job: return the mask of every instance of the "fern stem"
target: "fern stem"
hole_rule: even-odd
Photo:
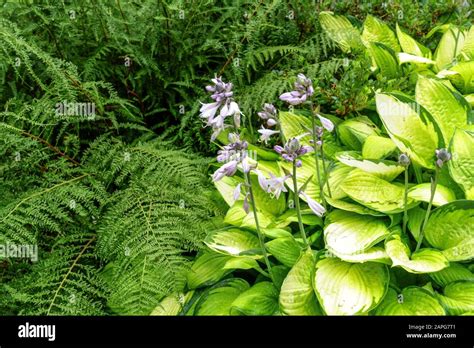
[[[248,189],[250,197],[252,209],[255,221],[257,234],[259,239],[260,247],[262,251],[267,268],[269,272],[270,278],[275,285],[275,281],[268,255],[266,251],[265,244],[264,236],[261,231],[260,228],[257,213],[255,201],[252,187],[249,175],[249,173],[244,172],[244,176],[246,185]]]
[[[415,252],[418,251],[421,246],[424,236],[424,231],[426,227],[430,214],[434,197],[436,190],[438,179],[439,173],[439,169],[437,165],[436,167],[434,177],[431,182],[431,191],[430,200],[428,206],[423,223],[420,233],[418,242],[416,247]]]
[[[302,238],[306,247],[310,248],[306,235],[304,227],[302,221],[301,211],[299,199],[299,195],[297,183],[296,170],[296,160],[294,160],[293,163],[293,173],[292,177],[293,181],[294,193],[295,204],[297,213],[299,227]]]

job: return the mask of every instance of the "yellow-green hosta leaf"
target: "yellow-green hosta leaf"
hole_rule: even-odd
[[[404,211],[404,189],[403,185],[395,185],[372,174],[367,173],[358,169],[354,169],[342,183],[341,187],[347,194],[351,198],[357,202],[369,208],[383,213],[390,214],[398,213]],[[407,202],[410,209],[418,203],[409,198]]]
[[[236,228],[230,228],[230,229],[215,231],[208,234],[204,240],[204,243],[212,250],[216,252],[232,256],[242,256],[258,258],[262,258],[262,250],[261,250],[258,238],[254,233]]]
[[[307,117],[289,112],[279,111],[279,118],[281,130],[285,140],[296,137],[308,132],[307,129],[311,129],[311,120]],[[312,136],[308,135],[301,138],[300,142],[305,145],[309,145],[309,142]]]
[[[429,275],[432,280],[440,286],[444,288],[449,284],[454,282],[463,280],[470,281],[474,281],[474,274],[466,267],[459,263],[450,263],[449,267],[446,268],[437,272],[431,273]]]
[[[436,294],[436,296],[443,306],[447,310],[448,314],[453,315],[460,315],[465,313],[474,311],[474,281],[456,281],[458,282],[451,283],[446,286],[443,291],[444,295]]]
[[[399,78],[402,74],[402,72],[397,56],[394,51],[390,48],[381,43],[371,42],[368,48],[368,50],[375,63],[376,67],[379,68],[382,75],[390,79]]]
[[[200,287],[207,286],[216,282],[222,278],[225,275],[231,271],[223,268],[227,261],[231,259],[230,256],[212,252],[207,252],[199,256],[194,262],[187,274],[187,283],[189,289],[194,289]]]
[[[364,206],[354,202],[341,199],[336,199],[325,196],[326,202],[335,208],[350,212],[353,212],[362,215],[381,216],[385,216],[385,214],[368,208]]]
[[[450,261],[460,261],[472,259],[474,256],[474,201],[470,200],[458,200],[442,206],[434,210],[431,214],[425,230],[425,239],[430,245],[442,251],[446,258]]]
[[[336,153],[335,157],[342,163],[350,167],[357,168],[381,178],[388,181],[391,181],[404,171],[404,167],[400,166],[397,162],[381,160],[372,160],[362,159],[356,152],[350,151]]]
[[[238,184],[243,182],[243,179],[240,178],[236,176],[232,177],[229,177],[225,176],[220,180],[214,183],[214,184],[221,195],[226,202],[231,208],[235,202],[234,197],[233,199],[234,191],[235,189]],[[240,198],[243,199],[243,197]]]
[[[400,28],[397,22],[396,27],[396,31],[399,42],[403,52],[413,55],[427,58],[431,59],[432,55],[430,50],[424,46],[419,43],[409,35],[403,32]]]
[[[418,316],[437,315],[441,316],[446,315],[445,311],[435,297],[427,290],[423,288],[415,286],[411,286],[404,288],[399,295],[394,289],[390,288],[381,304],[376,309],[374,312],[375,315],[388,316],[388,315],[395,316]]]
[[[336,163],[336,164],[331,170],[329,174],[329,183],[331,191],[331,199],[340,199],[348,196],[340,187],[340,183],[347,177],[347,175],[354,169],[352,168],[340,163]],[[324,188],[325,196],[328,197],[329,193],[326,184]]]
[[[346,254],[338,253],[334,251],[327,251],[342,260],[347,262],[354,263],[362,263],[371,261],[374,262],[378,262],[390,265],[391,261],[386,252],[384,248],[376,246],[365,251],[360,253],[350,254]]]
[[[312,285],[312,281],[315,261],[312,251],[308,249],[301,256],[289,272],[282,284],[279,298],[280,310],[287,315],[320,315],[321,313]]]
[[[257,175],[251,175],[251,182],[254,196],[256,204],[257,210],[265,214],[269,215],[277,216],[283,213],[286,209],[286,204],[285,195],[282,193],[278,199],[270,194],[266,192],[261,188],[259,184]],[[270,176],[264,169],[262,171],[266,177]],[[278,173],[272,172],[276,177],[277,174]]]
[[[382,159],[386,157],[395,151],[397,147],[393,141],[389,138],[375,135],[372,135],[367,137],[363,145],[362,150],[362,157],[366,159],[370,159],[375,160]]]
[[[292,267],[296,262],[300,256],[301,250],[302,248],[294,238],[293,236],[289,236],[291,237],[278,238],[266,243],[267,250],[279,261],[285,266]]]
[[[370,216],[364,216],[339,210],[334,210],[328,217],[330,222],[324,230],[324,235],[325,243],[329,251],[342,254],[355,254],[364,252],[387,237],[390,232],[382,219]]]
[[[162,299],[155,309],[151,312],[150,316],[175,316],[179,314],[182,310],[185,304],[193,295],[195,291],[190,291],[185,294],[183,293],[174,293]]]
[[[244,315],[248,316],[263,315],[273,315],[278,309],[278,298],[279,294],[277,288],[272,283],[264,281],[256,284],[249,289],[241,293],[233,302],[231,306],[231,315]]]
[[[451,177],[460,185],[465,193],[467,199],[474,199],[474,132],[458,129],[455,132],[449,147],[449,150],[452,155],[452,160],[448,162],[448,166]]]
[[[435,52],[434,57],[438,71],[443,69],[450,65],[453,61],[459,54],[463,46],[464,41],[465,37],[463,32],[456,27],[452,26],[445,31],[437,47]]]
[[[302,187],[307,181],[308,183],[306,187],[305,192],[309,197],[317,201],[320,201],[320,190],[317,175],[316,176],[315,161],[313,156],[313,152],[300,158],[302,162],[302,166],[299,168],[297,168],[297,178],[298,188]],[[292,163],[284,161],[280,161],[282,162],[278,162],[283,172],[283,167],[287,172],[292,173]],[[294,189],[291,177],[287,182],[290,193],[294,191]],[[319,161],[320,168],[321,172],[321,179],[324,180],[324,177],[322,172],[321,161]],[[300,199],[305,200],[305,199],[302,195]]]
[[[474,25],[471,25],[470,29],[465,33],[465,38],[463,46],[460,54],[461,56],[465,61],[474,60]]]
[[[368,14],[364,23],[362,35],[361,37],[364,44],[368,49],[371,42],[381,43],[390,48],[396,52],[400,51],[400,47],[394,33],[387,24],[375,17]]]
[[[238,269],[255,269],[260,270],[260,266],[259,266],[257,261],[254,259],[250,257],[232,257],[227,261],[223,267],[225,269],[233,270]]]
[[[346,120],[337,126],[337,132],[340,139],[343,144],[349,147],[353,150],[361,151],[362,146],[368,137],[374,135],[379,135],[380,131],[376,125],[366,116],[361,116],[359,117],[351,118]]]
[[[378,93],[376,97],[377,110],[384,125],[388,132],[390,137],[401,151],[408,154],[412,161],[426,168],[434,169],[434,158],[436,149],[443,147],[444,143],[442,138],[431,115],[426,110],[413,100],[405,96],[392,93]]]
[[[431,197],[431,183],[423,183],[410,188],[408,192],[408,197],[418,201],[429,202]],[[456,200],[455,194],[448,188],[439,184],[438,184],[436,188],[435,194],[433,198],[433,206],[440,206]]]
[[[389,273],[387,267],[380,263],[369,262],[363,263],[350,263],[342,261],[336,258],[328,258],[317,261],[314,280],[314,288],[320,303],[326,314],[331,315],[348,315],[365,314],[378,305],[385,295],[389,281]]]
[[[474,61],[468,61],[466,62],[461,62],[447,70],[443,70],[439,72],[436,76],[440,78],[446,78],[451,81],[454,86],[464,94],[474,93]]]
[[[421,249],[414,253],[412,253],[406,244],[401,239],[399,235],[393,235],[393,238],[385,243],[385,248],[387,253],[393,262],[392,267],[400,266],[410,273],[425,273],[436,272],[446,268],[449,264],[443,254],[439,250],[425,248]]]
[[[332,40],[336,42],[341,49],[346,52],[361,50],[363,47],[359,31],[355,28],[347,18],[340,16],[335,15],[331,12],[327,11],[322,11],[319,15],[319,21],[322,27],[326,33]]]
[[[401,64],[410,63],[415,64],[421,67],[421,68],[425,68],[430,65],[434,65],[436,63],[432,60],[427,58],[409,54],[401,52],[397,54],[398,59],[400,66]]]
[[[444,139],[444,143],[448,144],[452,137],[456,128],[461,128],[467,125],[468,113],[470,110],[470,106],[465,100],[462,95],[450,89],[442,81],[432,78],[419,76],[416,87],[416,101],[424,107],[433,117],[439,126]]]
[[[195,311],[195,315],[202,316],[217,316],[230,315],[231,308],[234,301],[244,292],[249,289],[249,285],[245,280],[237,278],[234,278],[222,281],[209,289],[202,295],[199,301],[196,305]]]
[[[474,105],[474,94],[466,94],[468,95],[464,95],[464,97],[466,100],[471,106],[472,108]]]

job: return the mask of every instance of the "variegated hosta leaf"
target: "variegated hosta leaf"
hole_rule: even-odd
[[[349,212],[353,212],[361,215],[382,216],[386,216],[385,214],[368,208],[364,206],[349,199],[334,199],[327,196],[325,199],[332,207]]]
[[[450,26],[444,33],[442,37],[439,42],[434,55],[434,59],[436,62],[436,66],[438,70],[442,70],[452,63],[454,59],[458,56],[463,46],[465,38],[464,33],[454,26]]]
[[[446,258],[450,261],[460,261],[472,259],[474,256],[474,201],[470,200],[458,200],[442,206],[434,210],[431,214],[425,230],[425,237],[427,242],[434,247],[442,251]]]
[[[419,201],[429,202],[431,197],[431,183],[423,183],[410,188],[408,192],[408,197],[413,199]],[[440,206],[456,200],[455,194],[447,187],[438,184],[436,188],[435,194],[432,202],[434,206]]]
[[[394,33],[387,24],[373,16],[367,14],[364,24],[362,35],[361,37],[364,44],[368,49],[371,42],[376,42],[381,43],[390,48],[396,52],[400,51],[400,47]]]
[[[168,296],[161,300],[157,307],[151,312],[150,316],[175,316],[179,314],[182,310],[186,302],[190,300],[194,293],[194,291],[190,291],[185,294],[183,293],[174,293]]]
[[[471,25],[470,29],[465,33],[465,38],[462,49],[461,50],[460,56],[466,61],[473,61],[474,59],[474,25]]]
[[[427,58],[431,59],[432,55],[430,50],[424,46],[419,43],[409,35],[403,32],[400,28],[397,22],[396,26],[396,30],[398,39],[403,52],[413,55]]]
[[[452,160],[448,162],[448,166],[451,177],[463,188],[467,199],[474,199],[474,132],[458,129],[455,132],[449,148],[452,155]]]
[[[397,54],[398,59],[400,64],[409,63],[415,64],[421,67],[422,68],[426,68],[427,66],[435,64],[435,62],[430,59],[424,57],[413,55],[406,53],[401,52]]]
[[[285,266],[292,267],[300,257],[301,247],[292,235],[291,237],[278,238],[266,243],[267,250],[279,261]]]
[[[390,288],[381,304],[376,309],[374,314],[377,315],[412,316],[427,315],[440,315],[442,316],[446,314],[444,309],[433,295],[427,290],[423,288],[414,286],[409,286],[411,287],[404,288],[399,295],[394,289]]]
[[[334,167],[331,170],[329,174],[329,182],[331,193],[331,198],[336,199],[340,199],[348,196],[340,187],[340,184],[353,169],[341,163],[336,163]],[[326,185],[325,184],[324,191],[326,198],[330,195]]]
[[[342,254],[356,254],[365,252],[371,247],[383,240],[389,235],[389,230],[382,219],[370,216],[364,216],[339,210],[334,210],[328,217],[330,222],[324,230],[324,235],[325,243],[329,251]]]
[[[212,252],[208,252],[200,255],[194,262],[187,275],[187,282],[189,290],[209,285],[214,283],[221,279],[225,275],[231,271],[223,268],[227,261],[231,259],[230,256]]]
[[[348,19],[343,16],[339,16],[335,15],[331,12],[327,11],[322,11],[319,15],[319,21],[322,27],[326,33],[332,40],[336,42],[343,51],[346,52],[361,50],[363,47],[359,31],[352,25]]]
[[[457,281],[447,285],[444,289],[443,294],[436,294],[438,299],[450,315],[460,315],[465,313],[474,311],[474,281]]]
[[[431,273],[429,275],[432,280],[440,286],[444,288],[449,284],[453,282],[463,280],[470,281],[474,281],[474,274],[466,267],[461,264],[452,262],[448,267],[440,271]]]
[[[439,271],[447,267],[450,264],[440,251],[433,249],[421,249],[416,252],[412,253],[409,248],[401,239],[399,235],[393,235],[391,240],[387,241],[385,244],[385,248],[387,253],[393,262],[392,267],[400,266],[408,272],[413,273],[427,273]]]
[[[440,78],[446,78],[451,81],[454,86],[464,94],[474,93],[474,61],[468,61],[466,62],[461,62],[447,70],[443,70],[439,72],[436,76]]]
[[[232,303],[230,313],[233,315],[245,315],[249,316],[260,315],[273,315],[278,309],[278,290],[271,282],[259,282],[247,290],[241,293]]]
[[[380,131],[376,125],[367,117],[363,116],[352,118],[346,120],[337,126],[337,131],[339,138],[343,144],[349,147],[353,150],[361,151],[362,146],[368,137],[374,135],[379,135]]]
[[[385,295],[389,281],[389,273],[386,266],[380,263],[369,262],[363,263],[350,263],[342,261],[336,258],[326,258],[317,262],[314,280],[314,288],[320,303],[326,314],[331,315],[350,315],[365,314],[378,305]]]
[[[302,166],[297,169],[297,178],[298,188],[302,187],[307,181],[308,183],[304,192],[311,198],[317,201],[321,202],[320,195],[320,190],[318,180],[316,173],[315,164],[315,160],[312,152],[300,158],[302,162]],[[292,173],[292,163],[284,161],[280,161],[279,164],[283,172],[283,167],[287,172]],[[289,178],[286,182],[290,192],[293,192],[294,190],[292,179],[293,178]],[[319,162],[321,173],[321,180],[325,180],[322,171],[322,164],[320,160]],[[303,200],[305,200],[305,197],[301,196],[299,197]]]
[[[394,152],[397,148],[394,142],[390,138],[372,135],[367,137],[363,145],[362,152],[362,157],[366,159],[370,159],[375,160],[382,159]]]
[[[281,289],[279,298],[280,308],[283,313],[289,315],[320,315],[321,313],[320,308],[313,290],[312,281],[315,260],[312,251],[309,249],[302,253],[299,259],[290,271],[283,282]]]
[[[332,251],[328,251],[329,255],[335,256],[344,261],[354,263],[362,263],[371,261],[374,262],[378,262],[389,265],[392,263],[384,248],[377,246],[370,248],[363,252],[351,254],[343,254],[333,250]]]
[[[216,252],[232,256],[243,256],[257,258],[262,258],[262,252],[258,238],[254,233],[236,228],[230,228],[230,229],[215,231],[208,234],[205,239],[204,242],[208,247]]]
[[[370,173],[387,181],[391,181],[404,171],[404,167],[400,166],[397,162],[380,160],[372,160],[362,159],[360,155],[356,152],[352,151],[346,151],[344,152],[340,152],[336,154],[336,158],[342,163],[350,167],[358,168],[368,173]]]
[[[296,137],[308,132],[307,129],[311,129],[311,120],[307,117],[293,113],[289,112],[280,111],[279,114],[280,127],[286,141],[287,140]],[[309,142],[312,136],[308,135],[301,138],[300,142],[305,145],[309,145]]]
[[[245,280],[237,278],[233,278],[224,280],[205,291],[196,305],[195,310],[195,315],[202,316],[218,316],[229,315],[230,313],[233,302],[244,292],[249,289],[249,285]]]
[[[394,51],[390,48],[381,43],[371,42],[368,49],[374,61],[377,68],[379,68],[382,75],[390,79],[394,79],[400,77],[402,72],[397,56]]]

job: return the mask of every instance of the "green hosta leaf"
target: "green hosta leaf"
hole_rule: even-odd
[[[424,46],[419,43],[409,35],[403,32],[400,28],[397,22],[396,26],[396,30],[398,39],[403,52],[413,55],[417,56],[424,57],[431,59],[432,55],[430,50]]]
[[[398,78],[402,75],[402,71],[399,65],[398,59],[394,51],[390,48],[384,45],[384,44],[372,42],[369,46],[368,49],[378,69],[379,68],[382,75],[390,79]]]
[[[448,166],[451,177],[462,187],[467,199],[474,199],[474,132],[458,129],[455,132],[449,148],[449,150],[452,154],[452,160],[448,162]]]
[[[466,100],[470,105],[472,108],[474,105],[474,94],[467,94],[469,95],[464,95],[464,97]]]
[[[423,108],[413,100],[401,95],[390,93],[378,93],[376,97],[377,110],[388,133],[401,152],[408,153],[412,161],[426,168],[434,169],[434,155],[436,149],[443,147],[444,143],[440,137],[434,123],[431,115]]]
[[[175,316],[179,314],[182,310],[186,302],[190,300],[194,293],[194,291],[190,291],[185,294],[183,293],[175,293],[168,296],[161,300],[157,307],[154,309],[150,315],[155,316]]]
[[[364,25],[362,35],[362,40],[365,46],[369,48],[371,42],[381,43],[395,51],[400,51],[400,47],[394,33],[387,24],[373,16],[367,15]]]
[[[247,214],[243,208],[243,201],[236,201],[230,208],[227,212],[225,217],[224,220],[225,223],[230,224],[235,226],[239,226],[241,225],[243,220],[247,215]]]
[[[438,70],[443,70],[446,66],[450,65],[460,52],[463,46],[464,40],[465,39],[464,35],[457,27],[451,26],[443,35],[438,45],[434,55],[434,59],[436,62],[436,66]]]
[[[250,256],[251,253],[254,258],[260,258],[262,254],[260,247],[259,241],[257,236],[251,232],[234,228],[217,231],[209,233],[203,242],[211,249],[217,252],[233,256]]]
[[[224,269],[224,265],[232,257],[212,252],[207,253],[204,253],[197,258],[193,264],[187,275],[187,282],[189,290],[204,286],[207,286],[216,282],[231,271]]]
[[[431,194],[431,183],[424,183],[415,186],[409,189],[408,193],[408,197],[413,199],[419,201],[429,202]],[[439,184],[438,184],[436,188],[435,194],[433,200],[433,206],[440,206],[456,200],[455,194],[448,188]]]
[[[357,117],[348,119],[341,123],[337,128],[337,132],[342,143],[347,146],[354,150],[360,151],[362,149],[362,145],[369,136],[378,135],[380,134],[380,131],[376,125],[368,118],[364,116],[360,116],[362,117]]]
[[[345,152],[341,152],[336,154],[336,158],[342,163],[350,167],[358,168],[364,171],[374,175],[388,181],[391,181],[404,171],[404,167],[400,166],[397,162],[380,160],[365,160],[360,157],[356,152],[351,152],[347,151]]]
[[[446,86],[442,81],[427,77],[419,76],[416,87],[416,99],[433,117],[439,126],[444,139],[445,144],[449,144],[456,128],[461,128],[467,125],[467,118],[470,107],[461,94],[457,93]]]
[[[392,214],[402,212],[404,209],[404,187],[400,185],[396,185],[379,178],[376,176],[357,169],[355,168],[341,184],[341,188],[347,193],[349,197],[371,209],[384,213]],[[409,198],[407,201],[409,208],[414,207],[417,203],[413,200]]]
[[[395,151],[397,147],[393,141],[389,138],[384,137],[375,135],[372,135],[367,137],[363,145],[362,150],[362,157],[366,159],[371,159],[375,160],[382,159],[386,157]]]
[[[340,210],[335,210],[328,216],[330,223],[325,227],[324,234],[325,243],[329,251],[342,254],[354,254],[363,252],[383,240],[389,235],[389,231],[383,220],[370,216],[362,216],[357,214],[345,212]]]
[[[255,269],[260,270],[260,266],[259,266],[257,261],[254,259],[250,257],[232,257],[227,261],[223,267],[224,269],[228,269],[232,270],[237,269]]]
[[[204,293],[196,305],[195,314],[199,316],[213,316],[230,315],[230,311],[233,303],[242,293],[249,289],[249,285],[245,280],[237,278],[234,278],[222,281],[211,288]]]
[[[306,128],[307,129],[311,129],[311,120],[304,116],[295,114],[290,112],[279,111],[279,118],[281,130],[284,136],[285,140],[301,135],[307,132]],[[300,139],[302,144],[308,145],[311,138],[309,135]]]
[[[417,242],[420,233],[424,218],[426,214],[426,210],[419,207],[416,207],[408,211],[408,227],[411,233]]]
[[[261,282],[256,284],[249,289],[240,294],[234,301],[231,306],[231,315],[245,315],[249,316],[254,315],[273,315],[278,309],[278,299],[279,293],[275,286],[269,282]]]
[[[449,263],[440,251],[433,249],[422,249],[412,254],[409,248],[401,239],[399,235],[393,235],[393,239],[386,242],[385,247],[387,253],[392,260],[393,264],[392,267],[400,266],[410,273],[427,273],[439,271],[447,267]]]
[[[274,217],[273,216],[257,210],[257,216],[259,223],[260,228],[266,228],[270,226],[273,222]],[[250,212],[245,216],[241,223],[240,227],[249,229],[254,230],[256,230],[256,227],[255,218],[251,208],[250,207]]]
[[[339,253],[335,251],[328,251],[329,255],[335,256],[339,258],[343,261],[354,263],[362,263],[370,261],[374,262],[378,262],[390,265],[391,261],[386,252],[384,248],[380,247],[373,247],[363,252],[352,254],[345,254]]]
[[[281,289],[279,298],[280,308],[283,313],[289,315],[320,315],[321,313],[312,285],[312,280],[315,260],[311,250],[306,250],[302,255],[290,271],[283,282]]]
[[[443,251],[444,254],[449,261],[457,261],[468,260],[474,257],[474,201],[470,200],[459,200],[442,206],[434,210],[431,214],[425,230],[425,237],[429,244],[438,249]]]
[[[283,213],[286,209],[286,204],[285,195],[281,194],[279,198],[272,197],[272,195],[266,192],[261,188],[259,184],[257,175],[251,175],[251,182],[255,200],[256,204],[257,210],[266,214],[270,214],[274,216],[277,216]],[[270,176],[263,170],[264,174],[268,177]],[[272,173],[276,175],[276,173]]]
[[[243,182],[243,179],[240,178],[235,176],[233,177],[229,177],[225,176],[220,180],[216,182],[214,182],[214,184],[221,195],[228,205],[232,207],[235,202],[233,197],[234,191],[235,189],[238,184]]]
[[[379,212],[368,208],[352,201],[351,202],[346,200],[338,199],[334,199],[329,197],[325,197],[327,203],[334,207],[345,211],[352,212],[362,215],[381,216],[385,216],[385,214]]]
[[[465,38],[462,49],[460,54],[466,61],[473,60],[474,60],[474,25],[471,25],[470,29],[465,34]]]
[[[340,184],[353,169],[347,166],[340,163],[336,163],[336,164],[329,174],[329,183],[331,190],[331,198],[336,199],[340,199],[348,196],[340,187]],[[328,197],[329,193],[326,184],[324,188],[325,196]]]
[[[262,233],[267,237],[272,238],[270,239],[281,238],[290,237],[292,236],[291,232],[288,231],[284,229],[278,228],[264,228],[266,229],[261,229]]]
[[[474,275],[469,269],[458,263],[450,263],[450,266],[440,271],[429,274],[430,278],[436,283],[443,288],[447,286],[447,285],[456,281],[466,280],[467,281],[474,281]]]
[[[446,314],[443,308],[434,296],[427,290],[423,288],[414,286],[409,286],[411,287],[404,288],[400,294],[391,288],[388,290],[387,294],[381,304],[375,309],[375,315],[411,316],[426,315],[440,315],[442,316]]]
[[[314,282],[315,291],[320,303],[324,310],[328,315],[346,315],[365,314],[380,303],[386,292],[389,281],[389,273],[386,266],[382,264],[370,262],[364,263],[349,263],[333,258],[327,258],[317,262],[316,267]]]
[[[357,50],[361,50],[363,46],[358,30],[354,27],[352,25],[348,19],[342,16],[333,15],[333,13],[328,11],[322,11],[319,15],[319,21],[322,27],[328,36],[339,45],[339,46],[344,52],[348,52]]]
[[[436,76],[441,78],[445,78],[449,79],[456,88],[460,90],[463,94],[467,94],[474,93],[474,61],[469,61],[467,62],[461,62],[447,70],[443,70],[439,72]]]
[[[275,223],[279,227],[284,227],[288,226],[292,222],[298,222],[298,219],[296,211],[293,206],[292,208],[287,210],[284,214],[279,217]],[[322,219],[314,214],[310,209],[304,209],[304,207],[301,211],[303,224],[313,226],[317,225],[322,226]]]
[[[292,236],[290,237],[278,238],[266,243],[266,246],[269,252],[279,261],[286,266],[291,267],[295,264],[299,257],[301,252],[301,247]]]
[[[458,281],[453,283],[448,284],[444,289],[444,295],[436,294],[438,299],[450,315],[460,315],[465,313],[474,311],[474,281]]]

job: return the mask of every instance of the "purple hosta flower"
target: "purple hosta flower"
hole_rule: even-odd
[[[232,176],[236,173],[237,169],[238,163],[235,159],[231,161],[226,163],[216,170],[212,177],[215,182],[220,180],[225,176]]]
[[[276,177],[273,173],[269,173],[271,178],[266,178],[261,171],[256,171],[258,176],[258,180],[261,187],[265,192],[270,193],[274,197],[278,199],[280,196],[281,192],[288,192],[285,186],[285,181],[292,176],[288,175],[281,177]]]
[[[220,103],[220,102],[225,100],[233,96],[232,87],[233,87],[232,83],[224,83],[221,77],[215,77],[215,78],[211,80],[214,84],[215,85],[209,85],[205,87],[207,91],[212,93],[211,98]]]
[[[260,140],[264,142],[266,145],[268,142],[268,141],[272,135],[280,133],[279,131],[275,131],[270,129],[267,129],[262,126],[258,131],[261,135]]]
[[[258,116],[267,123],[267,126],[271,127],[276,125],[277,123],[278,125],[277,116],[277,111],[273,104],[265,103],[263,109],[263,111],[259,112],[258,111]]]
[[[277,153],[281,155],[283,159],[289,162],[293,162],[295,160],[299,157],[313,150],[312,146],[301,145],[299,139],[304,135],[290,139],[283,147],[278,145],[273,148]]]
[[[248,192],[245,196],[243,204],[243,208],[246,213],[248,214],[250,210],[249,201],[249,194]]]
[[[308,98],[314,94],[314,90],[312,85],[312,81],[303,74],[298,74],[297,79],[294,85],[295,90],[290,92],[284,93],[280,96],[280,99],[292,105],[297,105],[305,102]]]
[[[246,157],[247,153],[248,143],[245,141],[241,141],[239,135],[235,133],[229,133],[228,138],[230,143],[218,151],[217,162],[224,162],[232,160],[236,160],[240,162]]]
[[[233,198],[234,200],[235,201],[239,199],[241,193],[241,189],[242,183],[239,183],[234,190],[233,194]]]
[[[399,156],[398,162],[400,166],[407,167],[409,166],[411,162],[409,156],[407,154],[403,153]]]
[[[442,148],[444,149],[439,149],[435,150],[436,156],[437,157],[436,164],[439,168],[442,168],[443,165],[451,159],[451,153],[447,151],[449,150]]]
[[[331,132],[334,130],[334,126],[333,122],[326,118],[318,114],[316,114],[320,121],[322,125],[327,131]]]
[[[300,195],[304,197],[309,207],[313,212],[315,214],[318,216],[322,217],[326,211],[326,210],[321,204],[316,201],[312,199],[304,192],[300,192]]]

